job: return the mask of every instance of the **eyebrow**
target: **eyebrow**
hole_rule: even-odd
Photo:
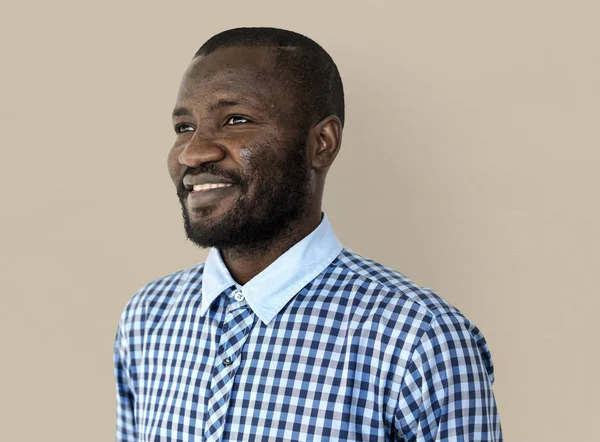
[[[219,100],[210,104],[207,108],[209,112],[213,112],[219,109],[225,108],[227,107],[244,106],[259,110],[259,108],[254,102],[242,99],[219,99]],[[172,113],[173,118],[177,117],[186,116],[192,116],[191,112],[188,108],[184,107],[179,107],[174,109],[173,114]]]
[[[178,107],[173,110],[172,116],[173,118],[177,117],[186,116],[192,116],[190,111],[186,108],[182,107]]]
[[[211,112],[225,107],[244,106],[252,108],[258,107],[251,101],[242,99],[221,99],[216,102],[208,106],[208,110]]]

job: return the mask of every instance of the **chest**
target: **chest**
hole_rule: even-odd
[[[246,306],[238,306],[219,316],[207,317],[202,321],[189,315],[188,320],[166,321],[146,334],[137,356],[140,361],[137,380],[136,421],[141,441],[204,441],[217,434],[216,440],[386,440],[393,426],[394,380],[397,376],[398,353],[390,343],[391,336],[377,327],[357,324],[341,318],[292,317],[266,328]]]

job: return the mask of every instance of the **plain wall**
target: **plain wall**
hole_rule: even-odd
[[[497,378],[495,389],[506,441],[597,441],[599,351],[598,294],[600,255],[599,165],[600,47],[599,8],[595,2],[513,1],[492,2],[346,1],[160,2],[104,0],[100,2],[3,0],[0,9],[1,88],[0,113],[1,246],[2,284],[0,323],[3,350],[0,368],[0,439],[7,441],[105,441],[114,439],[115,390],[112,366],[112,347],[119,315],[133,293],[149,281],[204,260],[207,253],[185,240],[179,204],[165,164],[174,136],[169,119],[180,79],[195,50],[214,33],[237,26],[276,26],[304,33],[324,46],[337,62],[345,85],[347,117],[342,149],[328,177],[324,208],[342,242],[351,249],[399,270],[420,285],[432,287],[482,328],[493,353]]]

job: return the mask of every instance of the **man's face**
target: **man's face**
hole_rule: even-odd
[[[258,248],[289,227],[290,222],[301,218],[308,213],[311,195],[311,172],[306,155],[306,128],[300,131],[294,117],[294,99],[274,72],[274,56],[268,48],[233,47],[217,50],[211,54],[194,59],[183,78],[178,95],[173,117],[176,139],[168,158],[169,173],[175,184],[182,208],[187,237],[201,247],[216,247],[222,249],[244,246]]]

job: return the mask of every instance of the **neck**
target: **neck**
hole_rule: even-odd
[[[321,221],[321,213],[319,209],[319,212],[292,223],[266,243],[246,245],[233,248],[225,249],[220,250],[222,258],[230,273],[234,280],[239,284],[243,285],[265,269],[278,258],[298,242],[307,236],[318,227]]]

